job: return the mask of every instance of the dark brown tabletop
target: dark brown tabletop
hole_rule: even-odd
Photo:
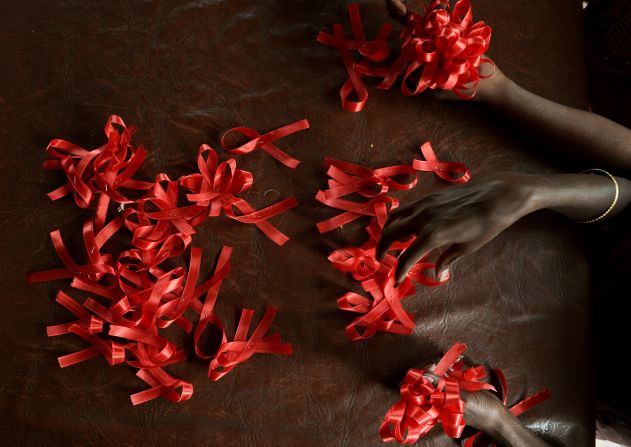
[[[336,308],[336,299],[355,283],[332,267],[325,257],[331,249],[363,238],[361,222],[321,237],[314,224],[335,214],[313,198],[326,179],[322,159],[324,155],[373,166],[411,162],[423,141],[431,141],[440,159],[467,163],[474,177],[497,171],[557,172],[542,147],[477,104],[439,101],[426,97],[405,98],[396,91],[379,91],[368,81],[370,97],[363,113],[347,113],[340,108],[338,90],[346,75],[335,50],[315,42],[317,32],[340,20],[347,24],[346,1],[134,1],[90,2],[75,0],[44,2],[25,0],[0,5],[0,48],[3,63],[0,92],[1,203],[0,234],[2,288],[0,386],[0,435],[4,445],[381,446],[378,427],[386,411],[398,398],[397,385],[409,367],[420,366],[458,341],[468,343],[470,361],[503,368],[510,385],[510,403],[547,386],[554,398],[522,416],[522,420],[554,442],[573,447],[593,445],[591,383],[589,265],[579,235],[561,217],[543,212],[524,218],[491,243],[458,264],[448,285],[432,289],[422,288],[405,305],[417,315],[417,326],[411,337],[380,333],[366,342],[350,342],[343,331],[350,318]],[[80,247],[80,225],[89,212],[78,209],[69,198],[52,203],[45,194],[63,183],[61,173],[41,169],[47,141],[58,136],[92,149],[104,142],[102,127],[112,113],[139,127],[137,138],[152,154],[143,172],[146,179],[162,171],[174,178],[194,170],[198,145],[205,143],[217,148],[221,131],[242,124],[263,132],[306,117],[312,128],[284,140],[281,145],[304,162],[293,172],[260,151],[238,158],[239,166],[254,172],[258,180],[246,197],[257,209],[293,194],[301,206],[272,221],[292,238],[283,248],[275,245],[254,227],[219,218],[201,225],[194,245],[204,247],[206,271],[222,244],[234,245],[233,270],[221,289],[219,311],[233,333],[237,308],[253,307],[259,316],[267,304],[281,307],[273,327],[295,346],[293,357],[257,355],[217,383],[206,379],[207,365],[195,359],[169,369],[196,385],[192,399],[177,405],[161,399],[133,408],[128,395],[146,388],[129,366],[109,367],[102,358],[60,370],[56,358],[86,346],[71,335],[47,339],[44,326],[71,320],[70,314],[54,302],[54,295],[67,281],[26,285],[24,273],[60,266],[47,233],[60,227],[71,249]],[[475,0],[474,15],[494,27],[490,53],[504,72],[524,87],[563,104],[586,108],[580,1],[570,0],[550,2]],[[387,17],[381,0],[360,2],[369,37]],[[405,200],[447,185],[427,172],[413,191],[397,196]],[[436,429],[419,444],[434,446],[458,445]]]

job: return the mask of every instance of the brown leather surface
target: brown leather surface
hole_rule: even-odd
[[[371,88],[365,112],[354,114],[341,111],[337,91],[345,75],[335,50],[315,43],[316,32],[346,18],[344,1],[190,1],[39,2],[24,0],[0,5],[0,46],[3,64],[0,86],[1,209],[0,234],[2,287],[0,385],[0,435],[4,445],[379,446],[378,426],[388,408],[398,397],[397,384],[407,369],[438,355],[458,340],[468,343],[470,360],[503,368],[511,385],[510,402],[548,386],[554,398],[521,418],[558,444],[574,447],[592,445],[589,269],[585,250],[571,224],[548,212],[529,216],[457,266],[448,286],[420,290],[405,306],[419,316],[413,337],[379,334],[367,342],[351,343],[343,333],[348,317],[336,309],[335,299],[354,283],[332,268],[325,256],[331,248],[363,237],[359,224],[321,238],[313,224],[334,213],[312,198],[325,179],[321,161],[327,155],[372,165],[411,161],[420,143],[430,139],[440,159],[466,162],[477,176],[496,171],[552,172],[556,170],[532,141],[477,105],[410,97]],[[222,218],[205,222],[195,243],[205,249],[206,266],[222,244],[234,245],[233,271],[222,287],[219,312],[233,331],[237,308],[251,305],[261,314],[266,303],[282,307],[273,327],[296,346],[293,357],[257,356],[215,384],[207,379],[205,363],[194,360],[170,369],[195,383],[194,398],[178,406],[160,399],[134,409],[127,396],[145,387],[127,366],[109,367],[101,358],[61,370],[55,358],[85,346],[70,335],[47,340],[44,327],[71,319],[52,299],[64,282],[27,286],[24,273],[59,266],[47,233],[60,227],[71,249],[79,247],[80,225],[86,214],[67,199],[52,204],[44,194],[62,183],[61,175],[41,169],[45,144],[57,136],[91,148],[103,143],[102,128],[108,114],[117,114],[140,128],[138,138],[153,154],[145,169],[146,179],[163,170],[174,178],[193,169],[198,145],[206,142],[216,147],[220,131],[239,124],[265,131],[307,116],[312,129],[288,138],[281,144],[304,162],[294,173],[261,152],[238,158],[241,166],[254,172],[258,180],[247,197],[256,208],[294,194],[302,206],[273,221],[293,238],[284,247],[278,248],[255,228]],[[523,86],[566,105],[586,106],[580,2],[572,0],[549,2],[475,0],[475,15],[494,27],[491,55],[506,73]],[[381,0],[361,3],[369,36],[386,18]],[[400,198],[419,197],[445,184],[425,173],[418,188]],[[422,444],[438,446],[457,445],[436,429]]]

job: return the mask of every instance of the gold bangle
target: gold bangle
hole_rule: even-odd
[[[581,173],[589,173],[593,172],[598,173],[602,173],[611,179],[613,183],[615,188],[615,192],[613,200],[611,204],[603,213],[596,217],[591,219],[587,220],[578,221],[579,223],[588,224],[594,223],[600,221],[610,214],[613,210],[618,202],[619,196],[619,187],[618,183],[613,175],[603,169],[593,168],[584,171]]]

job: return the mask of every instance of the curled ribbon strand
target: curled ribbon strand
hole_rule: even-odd
[[[362,111],[369,96],[361,76],[383,77],[379,89],[390,89],[400,76],[402,78],[400,90],[404,96],[416,95],[428,89],[452,90],[461,99],[472,99],[480,79],[492,76],[479,74],[479,67],[483,64],[495,65],[490,59],[483,57],[490,44],[491,28],[482,21],[474,23],[471,6],[469,0],[458,0],[452,9],[446,0],[433,0],[423,15],[408,12],[406,26],[399,39],[398,54],[393,63],[377,65],[391,54],[386,40],[391,29],[385,24],[374,41],[366,41],[358,7],[355,3],[348,6],[354,40],[346,40],[342,24],[333,24],[333,34],[319,32],[316,41],[339,49],[340,56],[349,77],[340,90],[343,109],[352,112]],[[358,63],[353,60],[351,50],[359,52],[362,57]],[[348,99],[353,92],[357,97],[357,102]]]
[[[309,129],[309,124],[307,118],[266,133],[262,135],[252,129],[245,127],[237,127],[230,129],[223,134],[220,140],[221,147],[228,152],[235,154],[244,154],[252,152],[259,147],[281,163],[289,168],[294,169],[300,164],[300,161],[292,157],[277,147],[273,142],[302,130]],[[225,142],[226,136],[234,132],[238,133],[250,139],[247,143],[232,149],[228,148]]]
[[[80,264],[67,251],[59,229],[50,233],[53,246],[64,267],[27,274],[27,282],[32,283],[71,278],[71,287],[91,294],[81,304],[65,292],[59,291],[55,300],[77,317],[74,321],[48,326],[45,331],[51,337],[72,333],[89,343],[90,347],[57,358],[61,367],[71,366],[102,355],[110,365],[124,363],[138,369],[137,376],[151,387],[130,396],[134,406],[162,396],[172,402],[188,401],[193,392],[193,384],[170,375],[162,368],[186,360],[186,353],[160,331],[175,324],[187,333],[194,332],[196,354],[210,362],[209,377],[215,381],[257,353],[291,354],[291,344],[281,342],[279,333],[265,337],[276,311],[270,307],[250,338],[246,339],[253,313],[252,309],[244,309],[234,340],[228,341],[221,321],[213,310],[221,283],[229,271],[230,246],[223,248],[213,276],[200,283],[202,250],[191,247],[188,267],[164,268],[166,260],[183,254],[190,246],[197,227],[209,216],[217,216],[222,212],[234,220],[255,225],[279,245],[287,241],[287,237],[266,221],[295,206],[295,199],[290,198],[258,211],[238,195],[253,185],[253,174],[237,169],[234,159],[220,163],[216,153],[207,145],[202,146],[198,154],[199,172],[173,181],[165,174],[158,174],[152,183],[131,179],[146,158],[146,151],[130,144],[135,128],[126,126],[120,117],[111,115],[106,124],[107,144],[90,152],[64,140],[53,140],[45,151],[55,159],[44,162],[45,169],[63,169],[69,183],[49,194],[53,201],[72,192],[79,207],[88,208],[95,195],[99,194],[94,217],[85,221],[82,230],[87,262]],[[246,153],[258,147],[290,164],[292,159],[273,145],[273,141],[308,127],[307,121],[303,120],[262,135],[247,128],[233,129],[253,138],[245,147],[235,149],[234,153]],[[216,353],[209,355],[202,352],[199,346],[199,336],[210,323],[223,332],[223,339]],[[116,255],[103,252],[104,245],[124,226],[132,233],[131,246]],[[119,188],[141,190],[144,194],[134,201],[117,192]],[[118,212],[123,214],[106,221],[111,200],[120,203]],[[196,327],[186,315],[188,308],[201,314]],[[189,191],[187,204],[179,205],[181,186]]]

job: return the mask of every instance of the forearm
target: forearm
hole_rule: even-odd
[[[631,173],[631,130],[599,115],[559,104],[541,97],[522,88],[499,72],[498,79],[493,79],[493,89],[481,90],[480,100],[508,118],[512,122],[554,149],[566,154],[574,160],[578,158],[597,167],[609,169],[616,173]]]
[[[488,434],[504,446],[509,447],[550,447],[550,444],[546,442],[537,436],[531,431],[518,421],[520,420],[509,414],[505,417],[500,419],[493,430],[491,430]]]
[[[578,174],[536,175],[523,175],[519,174],[515,180],[521,184],[525,192],[524,215],[540,209],[551,209],[578,221],[594,218],[602,214],[614,202],[615,188],[612,180],[608,177],[600,175]],[[631,181],[621,177],[615,177],[619,187],[619,195],[616,205],[608,215],[607,219],[613,217],[625,208],[631,201]]]

